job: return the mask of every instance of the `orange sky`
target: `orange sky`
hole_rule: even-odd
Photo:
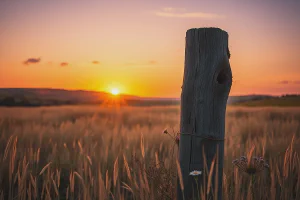
[[[204,3],[197,1],[161,1],[157,0],[149,1],[99,1],[69,1],[1,0],[0,5],[0,87],[32,87],[78,89],[108,91],[115,87],[119,88],[121,93],[152,97],[180,97],[183,72],[185,31],[190,28],[207,27],[219,27],[229,32],[229,46],[232,56],[230,60],[233,73],[233,84],[230,95],[257,94],[267,94],[300,93],[300,1],[255,1],[215,1]]]

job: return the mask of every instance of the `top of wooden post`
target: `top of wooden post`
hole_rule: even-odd
[[[205,50],[204,52],[209,53],[207,50],[215,50],[221,48],[227,53],[228,58],[230,58],[230,53],[228,47],[228,38],[229,36],[227,32],[219,28],[215,27],[204,27],[202,28],[192,28],[186,31],[186,47],[187,47],[195,45],[201,45],[202,49],[206,49]],[[205,44],[198,40],[202,40],[205,39]]]
[[[204,27],[202,28],[192,28],[188,30],[187,31],[187,32],[196,31],[203,31],[207,30],[218,31],[225,33],[228,35],[229,34],[225,31],[219,28],[215,27]]]

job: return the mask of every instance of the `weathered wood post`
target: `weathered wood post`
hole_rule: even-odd
[[[214,167],[212,173],[211,186],[208,196],[214,196],[214,199],[222,199],[222,183],[224,150],[225,120],[226,105],[232,82],[232,75],[229,60],[230,55],[228,47],[228,33],[218,28],[200,28],[198,29],[191,29],[186,32],[185,63],[181,99],[181,117],[180,128],[179,161],[181,169],[184,186],[183,194],[179,182],[177,196],[179,200],[198,199],[198,191],[201,192],[201,187],[205,195],[208,191],[208,175],[212,162]],[[197,184],[194,176],[188,175],[192,170],[202,171],[202,175],[199,174]],[[213,161],[218,149],[218,158]]]

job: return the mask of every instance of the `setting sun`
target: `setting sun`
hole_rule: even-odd
[[[120,94],[119,93],[119,89],[115,88],[114,88],[111,90],[111,94],[116,95]]]

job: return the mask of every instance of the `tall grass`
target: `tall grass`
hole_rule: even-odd
[[[162,133],[165,128],[176,133],[179,129],[179,107],[156,107],[140,108],[126,107],[119,109],[90,106],[68,106],[64,107],[30,108],[0,108],[0,199],[121,199],[176,199],[178,165],[176,161],[178,148],[175,142]],[[227,112],[223,183],[223,197],[228,200],[255,199],[300,199],[300,162],[299,158],[300,146],[300,108],[256,108],[228,107]],[[246,154],[256,145],[251,154],[255,156],[263,156],[271,168],[252,177],[232,166],[232,160]],[[209,190],[210,186],[200,192],[203,198]]]

